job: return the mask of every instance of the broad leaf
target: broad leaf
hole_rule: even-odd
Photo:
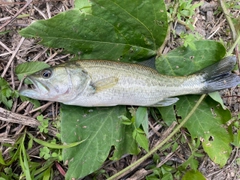
[[[194,50],[189,47],[181,47],[177,48],[162,56],[156,59],[156,66],[157,70],[162,74],[169,75],[175,76],[173,75],[179,76],[188,75],[196,72],[222,59],[224,56],[226,52],[225,48],[222,44],[215,41],[211,41],[201,40],[202,41],[198,41],[194,42],[195,45],[197,50]]]
[[[127,153],[136,154],[139,152],[136,143],[133,138],[131,138],[132,133],[132,129],[127,126],[123,125],[119,117],[120,116],[126,114],[126,109],[124,106],[120,106],[107,108],[86,108],[71,106],[61,105],[61,128],[62,142],[67,144],[80,141],[85,140],[84,142],[76,147],[65,149],[63,152],[63,159],[65,163],[68,163],[69,167],[68,171],[66,175],[66,179],[77,179],[85,176],[101,167],[101,166],[108,156],[110,150],[113,145],[115,148],[115,154],[113,158],[114,159],[120,158],[123,154]]]
[[[231,117],[231,113],[227,110],[223,110],[221,106],[216,102],[212,101],[211,97],[207,97],[200,105],[193,115],[190,118],[184,126],[186,127],[191,134],[192,139],[199,138],[202,142],[204,149],[212,160],[216,163],[220,164],[222,167],[227,161],[231,152],[230,144],[232,140],[229,134],[226,130],[222,125],[226,123]],[[184,96],[180,97],[180,99],[176,104],[177,115],[184,119],[192,109],[196,102],[199,98],[199,96],[190,95],[188,96]],[[173,107],[165,107],[166,111],[161,111],[162,116],[166,118],[175,116],[173,112]],[[172,115],[165,113],[172,112]],[[169,120],[166,121],[170,124]]]
[[[122,0],[94,0],[92,6],[92,14],[76,9],[61,13],[50,19],[38,21],[32,24],[28,27],[20,31],[20,34],[25,37],[40,37],[43,45],[56,48],[63,48],[69,52],[81,56],[82,59],[103,59],[129,61],[133,61],[144,60],[156,55],[157,50],[162,44],[165,38],[167,31],[167,16],[164,1],[160,0],[132,1]],[[78,4],[77,7],[83,7],[83,4]]]

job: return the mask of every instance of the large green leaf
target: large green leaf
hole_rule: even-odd
[[[220,60],[225,56],[226,52],[225,48],[222,44],[215,41],[201,40],[202,41],[198,41],[194,42],[195,46],[196,46],[196,50],[194,50],[189,47],[179,47],[160,57],[156,59],[156,67],[158,71],[162,74],[175,76],[179,76],[188,75],[196,72]]]
[[[82,59],[104,59],[128,61],[135,61],[149,58],[150,57],[156,55],[157,50],[164,40],[167,32],[167,18],[164,1],[162,0],[144,0],[131,1],[123,0],[94,0],[92,6],[92,13],[87,13],[78,9],[63,12],[48,20],[37,21],[19,32],[24,37],[41,37],[41,44],[50,47],[63,48],[69,52],[81,56]],[[83,4],[78,4],[77,7],[83,7]]]
[[[212,160],[216,163],[220,164],[222,167],[227,161],[231,152],[230,144],[232,140],[229,134],[223,126],[231,117],[230,111],[223,109],[221,105],[214,101],[208,96],[200,105],[184,126],[186,127],[191,134],[191,138],[199,138],[202,142],[204,149]],[[189,113],[199,98],[199,96],[195,95],[191,95],[187,96],[183,96],[179,98],[181,99],[176,103],[176,110],[177,115],[184,119]],[[173,106],[163,108],[165,111],[160,110],[164,121],[166,120],[169,125],[171,122],[170,120],[174,121],[175,112],[174,111]]]
[[[77,179],[83,177],[100,168],[103,163],[106,159],[112,146],[116,147],[115,148],[115,154],[113,158],[114,159],[120,158],[122,155],[127,153],[136,154],[138,153],[138,149],[137,145],[135,141],[132,137],[132,129],[128,126],[123,125],[120,121],[119,116],[126,114],[126,109],[124,106],[120,106],[107,108],[86,108],[71,106],[61,105],[61,131],[62,139],[63,143],[70,143],[85,140],[84,142],[76,147],[65,149],[63,152],[63,160],[68,163],[69,167],[68,171],[66,175],[66,179]]]

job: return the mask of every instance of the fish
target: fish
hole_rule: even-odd
[[[175,103],[179,100],[178,96],[189,94],[203,94],[229,88],[237,86],[240,82],[240,77],[231,71],[236,63],[236,56],[228,56],[220,61],[203,69],[197,73],[186,76],[169,76],[160,74],[154,69],[143,65],[120,62],[104,60],[82,60],[70,61],[48,68],[42,70],[26,77],[32,82],[33,87],[24,87],[19,91],[20,95],[39,100],[59,102],[68,105],[72,105],[88,107],[111,106],[121,105],[144,106],[158,107],[171,105]]]

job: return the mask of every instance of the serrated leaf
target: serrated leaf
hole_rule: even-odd
[[[197,50],[192,50],[191,48],[187,47],[181,47],[177,48],[162,56],[156,59],[156,69],[162,74],[175,76],[179,76],[188,75],[196,72],[222,59],[226,53],[224,46],[220,43],[213,41],[202,40],[200,41],[196,41],[194,42],[196,49]]]
[[[16,67],[15,72],[19,79],[20,80],[24,78],[24,76],[25,76],[29,75],[46,68],[50,67],[49,65],[43,62],[35,61],[37,62],[28,62],[20,64]]]
[[[63,150],[63,158],[64,162],[68,162],[69,167],[65,178],[70,179],[74,178],[77,179],[85,176],[101,167],[101,166],[108,156],[110,149],[114,145],[116,154],[114,158],[120,157],[126,153],[134,154],[138,153],[138,149],[135,142],[133,138],[131,138],[132,132],[131,126],[124,126],[119,118],[119,116],[126,114],[126,109],[124,106],[120,106],[107,108],[87,108],[72,106],[61,105],[61,128],[62,142],[65,143],[77,142],[82,140],[86,140],[81,144],[72,148]]]
[[[73,54],[80,55],[82,59],[103,59],[129,61],[144,60],[156,55],[157,50],[164,41],[167,31],[168,26],[165,5],[163,0],[130,1],[124,0],[94,0],[92,6],[92,14],[87,14],[76,9],[61,13],[50,19],[38,21],[32,24],[28,27],[20,31],[20,34],[25,37],[41,37],[41,44],[49,47],[62,48]],[[146,12],[151,12],[146,15]]]
[[[188,161],[186,161],[182,164],[180,165],[185,169],[187,169],[188,165],[191,169],[196,170],[197,170],[199,163],[194,157],[192,154],[187,160]]]
[[[183,180],[206,180],[206,179],[201,172],[197,170],[198,171],[191,170],[187,172],[186,172],[182,179]]]

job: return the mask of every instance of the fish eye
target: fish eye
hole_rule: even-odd
[[[51,77],[52,73],[53,72],[49,69],[44,69],[46,70],[43,70],[41,74],[43,78],[47,79]]]

